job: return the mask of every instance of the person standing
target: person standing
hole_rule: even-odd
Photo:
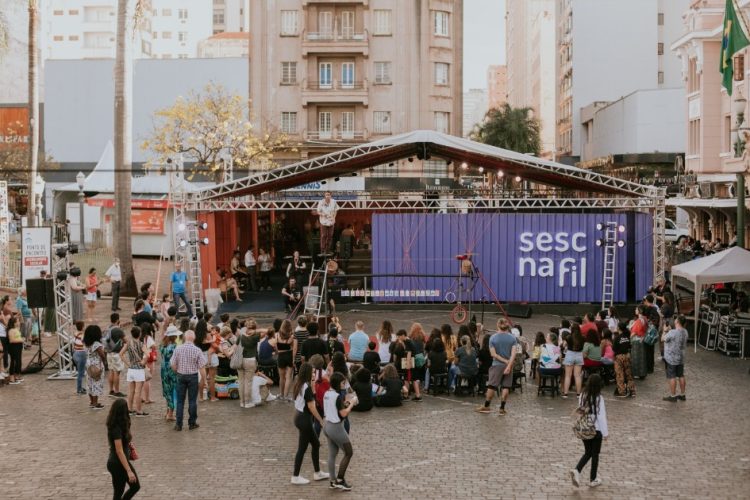
[[[612,343],[612,347],[615,355],[615,359],[614,366],[615,370],[617,387],[615,396],[620,398],[635,397],[636,390],[631,367],[631,355],[630,357],[631,345],[630,334],[626,322],[620,322],[615,336]]]
[[[2,365],[0,368],[0,372],[7,375],[10,364],[10,353],[9,340],[7,328],[8,323],[12,315],[8,309],[9,300],[9,296],[5,295],[0,300],[0,343],[2,347]]]
[[[249,246],[244,256],[244,262],[247,272],[251,291],[257,291],[256,278],[256,261],[254,253],[254,246]]]
[[[197,405],[199,372],[203,371],[206,364],[202,351],[195,344],[195,333],[189,329],[184,336],[184,343],[176,348],[170,363],[171,368],[177,373],[178,386],[177,384],[176,423],[174,428],[177,432],[182,430],[185,398],[187,393],[189,416],[188,420],[189,430],[200,428],[197,422]]]
[[[159,349],[161,356],[160,372],[162,384],[162,393],[167,405],[167,411],[165,416],[165,420],[170,421],[175,421],[174,415],[176,402],[177,375],[172,369],[170,363],[176,347],[175,341],[182,333],[176,326],[170,325],[166,331]]]
[[[273,268],[273,263],[270,255],[263,248],[259,249],[259,253],[257,261],[260,267],[260,272],[261,276],[260,283],[260,290],[263,290],[264,288],[269,291],[272,290],[271,283],[270,275]]]
[[[300,475],[301,467],[308,446],[312,446],[311,455],[314,471],[314,480],[321,480],[329,478],[329,474],[320,470],[319,459],[320,442],[313,426],[313,417],[323,427],[325,422],[317,410],[314,392],[312,386],[313,366],[308,363],[302,363],[299,369],[299,373],[294,385],[293,394],[295,410],[294,424],[299,433],[297,453],[295,454],[293,475],[290,484],[299,485],[309,484],[309,480]]]
[[[20,328],[26,349],[30,346],[33,328],[33,317],[32,312],[28,305],[27,294],[25,287],[18,288],[18,295],[16,301],[16,309],[19,315]]]
[[[246,322],[239,339],[237,348],[241,348],[243,352],[242,366],[240,372],[240,408],[251,408],[256,406],[252,401],[252,393],[253,383],[258,366],[257,358],[258,356],[258,344],[260,340],[260,332],[254,319],[249,318]]]
[[[134,468],[130,462],[136,458],[133,454],[131,427],[130,417],[126,400],[118,399],[113,403],[106,421],[109,447],[109,456],[107,462],[107,469],[111,475],[114,494],[113,498],[125,500],[133,498],[140,489],[140,484]],[[128,492],[125,492],[125,487],[129,484]]]
[[[69,296],[71,300],[72,314],[72,321],[83,321],[84,319],[83,305],[85,288],[81,283],[79,279],[81,274],[80,268],[75,267],[73,263],[71,263],[71,268],[67,279],[67,283],[69,292]]]
[[[124,336],[124,332],[120,327],[120,320],[119,313],[115,312],[110,315],[110,325],[104,338],[103,343],[107,357],[108,375],[109,397],[119,397],[117,398],[127,397],[120,390],[120,376],[125,368],[123,361],[119,354],[122,348],[122,344]]]
[[[571,480],[576,487],[580,486],[581,482],[580,474],[587,463],[591,459],[590,480],[589,487],[597,487],[603,483],[597,475],[599,456],[603,439],[608,439],[608,426],[604,399],[601,395],[602,379],[598,374],[593,374],[588,378],[585,388],[579,397],[578,406],[578,412],[589,416],[593,419],[596,433],[593,438],[583,440],[585,451],[575,468],[570,471]]]
[[[87,305],[86,320],[87,323],[92,323],[94,319],[93,317],[96,304],[98,297],[98,287],[100,283],[96,274],[96,269],[92,267],[86,279],[86,301]]]
[[[673,328],[669,330],[669,325],[665,325],[665,333],[661,336],[664,343],[664,360],[666,364],[666,375],[670,394],[662,400],[673,402],[678,400],[685,401],[687,396],[685,396],[686,382],[684,374],[684,368],[685,350],[687,345],[688,333],[684,327],[685,317],[681,315],[675,319]],[[676,395],[676,386],[679,379],[680,395]]]
[[[7,332],[9,343],[8,347],[10,356],[9,379],[9,384],[15,385],[19,384],[23,381],[21,369],[23,349],[23,338],[20,329],[17,325],[19,316],[16,312],[8,321],[7,326]]]
[[[317,209],[312,213],[319,216],[320,230],[320,254],[329,254],[332,242],[336,216],[338,210],[338,206],[335,200],[333,199],[330,191],[326,191],[323,199],[318,202]]]
[[[72,356],[73,362],[76,368],[76,393],[79,395],[86,394],[86,391],[83,387],[83,383],[86,372],[87,353],[85,344],[84,343],[84,331],[85,323],[82,321],[77,321],[75,324],[76,331],[73,338],[73,354]]]
[[[119,305],[119,301],[121,278],[121,271],[119,258],[115,258],[113,262],[105,273],[105,275],[111,283],[111,293],[112,297],[111,304],[111,310],[115,312],[120,310]]]
[[[189,318],[190,317],[194,316],[190,302],[186,296],[186,290],[188,283],[188,278],[186,273],[182,271],[180,262],[175,262],[175,270],[172,274],[170,280],[170,286],[175,305],[179,311],[180,305],[179,298],[185,304]]]
[[[145,381],[145,367],[147,360],[147,354],[144,353],[141,338],[141,329],[135,325],[131,330],[131,340],[125,344],[120,353],[120,355],[124,360],[126,355],[128,368],[126,379],[128,384],[128,406],[133,414],[140,417],[146,416],[149,414],[142,411],[142,403],[141,394],[143,385]]]
[[[345,479],[345,474],[353,453],[352,445],[344,425],[344,421],[358,402],[356,396],[347,402],[341,392],[342,386],[346,379],[345,375],[339,372],[334,372],[330,379],[330,386],[325,393],[323,402],[325,419],[324,432],[328,439],[329,450],[328,461],[328,473],[330,480],[330,489],[340,489],[348,492],[352,489]],[[336,472],[336,459],[339,449],[343,450],[344,456],[339,465],[338,476]]]
[[[510,331],[510,325],[507,319],[502,318],[497,321],[498,331],[490,337],[489,344],[490,354],[493,360],[489,370],[486,395],[484,405],[475,410],[481,413],[490,413],[490,404],[496,392],[501,389],[501,405],[499,411],[500,416],[506,415],[505,407],[509,391],[512,386],[512,371],[516,353],[516,339]]]
[[[87,386],[91,409],[98,410],[103,409],[103,405],[99,401],[99,397],[103,396],[104,388],[104,373],[106,369],[106,355],[101,341],[102,337],[102,333],[100,327],[96,325],[89,325],[85,330],[83,339],[86,350],[86,359],[85,368],[87,376]]]

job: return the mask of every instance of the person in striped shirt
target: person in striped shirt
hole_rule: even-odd
[[[177,380],[176,424],[174,428],[177,432],[182,430],[185,397],[188,396],[188,422],[189,430],[197,429],[199,425],[197,421],[197,404],[199,373],[203,373],[205,378],[205,368],[206,362],[202,352],[194,343],[195,339],[195,333],[189,329],[184,336],[185,342],[176,348],[172,357],[170,364],[172,368],[177,374]]]

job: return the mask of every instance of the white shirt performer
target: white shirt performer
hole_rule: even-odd
[[[331,192],[328,191],[324,193],[324,199],[319,201],[315,212],[314,213],[319,216],[320,227],[321,229],[320,246],[322,254],[330,253],[332,241],[336,215],[338,208],[336,201],[332,199]]]
[[[111,309],[114,312],[120,310],[119,305],[119,300],[121,277],[121,272],[119,258],[115,258],[113,264],[109,267],[105,273],[105,275],[111,283],[111,292],[112,296]]]

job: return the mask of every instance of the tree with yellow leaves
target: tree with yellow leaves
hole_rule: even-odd
[[[265,169],[272,166],[274,153],[281,150],[293,150],[285,135],[274,129],[259,133],[246,115],[246,103],[241,96],[229,93],[222,85],[209,83],[199,92],[192,92],[186,97],[181,97],[170,107],[156,111],[154,128],[149,137],[141,145],[142,149],[153,154],[152,163],[165,163],[167,159],[182,153],[186,165],[191,162],[194,166],[190,178],[198,171],[213,173],[216,181],[221,181],[223,155],[231,156],[235,168]]]

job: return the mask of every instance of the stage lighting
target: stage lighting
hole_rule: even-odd
[[[446,162],[446,166],[450,166],[452,162],[451,160],[447,160]]]
[[[327,184],[327,180],[322,180],[321,183],[323,185]]]
[[[184,223],[180,223],[178,226],[178,231],[182,232],[186,230],[186,225]]]
[[[497,177],[500,178],[504,177],[504,172],[500,170],[497,173]]]
[[[390,162],[388,165],[389,167],[393,167],[394,166],[394,162]],[[411,158],[410,161],[413,161]]]
[[[60,258],[64,258],[67,254],[67,248],[63,247],[60,247],[56,248],[55,252],[56,256]]]
[[[201,222],[198,227],[202,230],[207,230],[208,226],[209,225],[205,222]]]
[[[596,246],[599,247],[603,246],[604,242],[602,239],[597,239],[595,242]]]
[[[596,225],[596,229],[600,231],[603,229],[603,224],[601,223],[597,223]]]
[[[340,177],[336,177],[335,176],[334,181],[338,182],[340,179]]]
[[[77,254],[79,249],[78,244],[72,243],[71,242],[68,246],[68,252],[72,254]]]
[[[188,244],[188,242],[186,240],[182,239],[179,242],[179,246],[182,248],[186,248]]]
[[[522,180],[520,176],[516,176],[514,180],[516,181],[514,182],[521,182],[521,180]]]
[[[205,237],[200,240],[203,245],[208,245],[209,243],[209,238],[207,237]]]
[[[68,273],[65,271],[59,271],[58,273],[57,271],[56,277],[57,281],[64,281],[67,279]]]
[[[414,159],[413,157],[409,157],[408,160],[410,163],[413,163]]]
[[[624,240],[620,240],[617,242],[617,246],[621,248],[625,246],[625,242]]]
[[[466,162],[462,162],[461,165],[461,169],[466,170],[468,169],[468,164]]]
[[[618,226],[618,230],[620,233],[624,233],[626,228],[625,227],[624,225],[620,225]]]
[[[351,176],[358,176],[358,172],[353,172],[352,171]]]
[[[478,169],[479,173],[483,173],[484,171],[484,167],[480,166]]]

